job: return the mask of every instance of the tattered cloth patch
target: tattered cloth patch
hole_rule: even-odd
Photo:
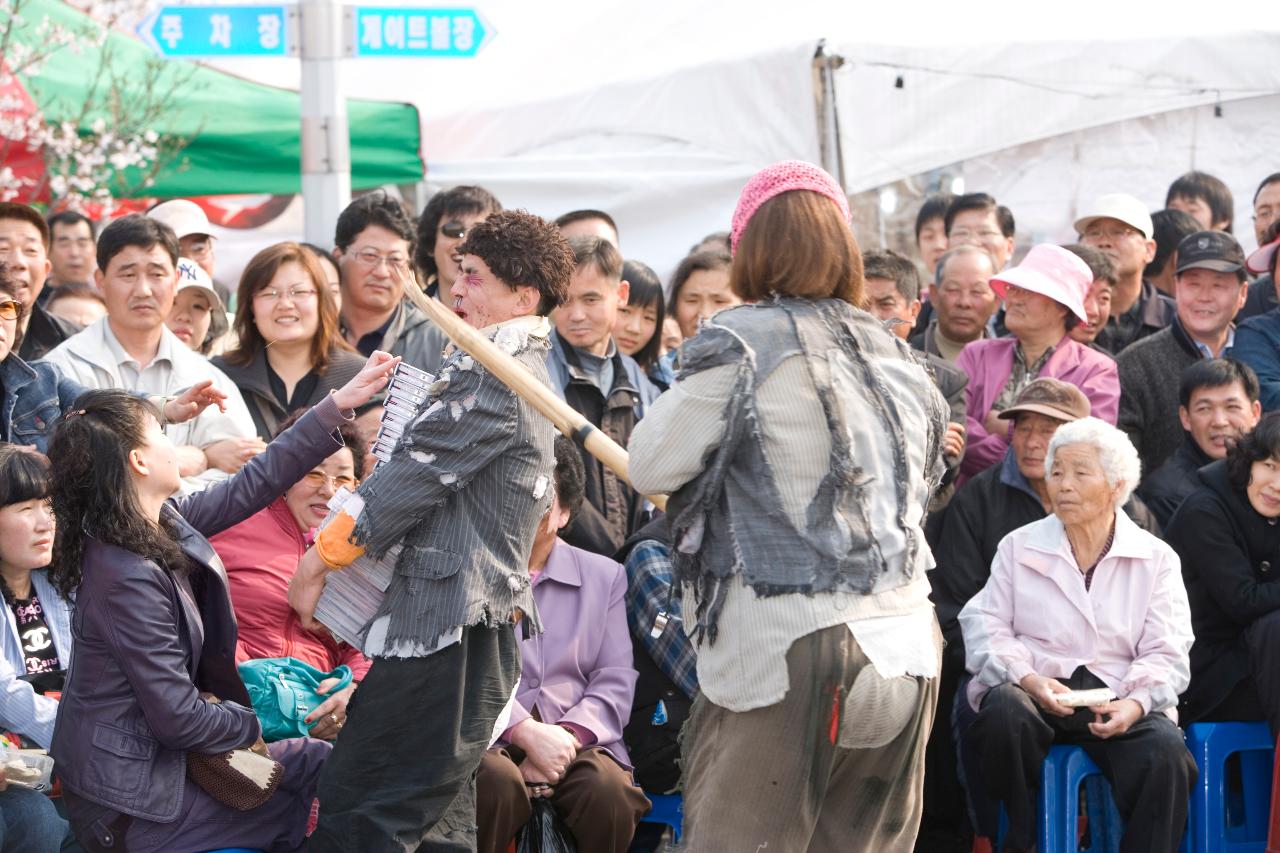
[[[527,346],[529,334],[526,330],[517,325],[508,325],[499,329],[494,338],[494,343],[502,350],[509,355],[515,355]]]
[[[283,765],[248,749],[238,749],[216,755],[187,753],[188,776],[208,794],[222,804],[240,811],[253,810],[265,804],[275,793],[283,776]]]
[[[532,494],[534,499],[542,499],[547,492],[549,484],[549,478],[545,475],[539,475],[535,482]]]

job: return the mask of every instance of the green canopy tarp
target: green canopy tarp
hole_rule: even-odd
[[[296,92],[254,83],[214,69],[180,60],[168,61],[157,75],[147,71],[154,54],[140,41],[115,31],[108,36],[112,75],[122,81],[117,88],[128,97],[147,98],[146,85],[160,92],[182,81],[172,108],[148,124],[158,134],[182,137],[189,141],[176,160],[156,176],[154,185],[136,194],[152,197],[194,196],[245,193],[294,194],[301,190],[300,139],[300,96]],[[419,113],[413,105],[353,99],[348,101],[352,188],[360,189],[422,180]],[[93,70],[99,67],[101,48],[89,43],[77,52],[63,48],[32,75],[18,75],[49,122],[76,119],[91,89]],[[86,16],[58,0],[23,0],[17,40],[31,43],[43,18],[66,27],[84,28]],[[96,104],[82,122],[82,133],[110,113]]]

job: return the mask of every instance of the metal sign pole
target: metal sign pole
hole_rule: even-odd
[[[305,234],[307,241],[326,248],[332,247],[336,219],[350,201],[351,193],[349,130],[344,95],[341,90],[339,64],[344,56],[345,9],[341,0],[302,0],[298,7],[301,17],[301,155]]]
[[[221,58],[240,56],[301,57],[300,104],[301,125],[300,146],[305,240],[323,247],[332,247],[336,220],[351,198],[351,160],[348,121],[340,78],[340,62],[346,58],[471,58],[493,38],[496,29],[474,8],[346,6],[343,0],[297,0],[297,4],[258,5],[190,4],[160,6],[138,24],[135,32],[161,57],[178,59]]]

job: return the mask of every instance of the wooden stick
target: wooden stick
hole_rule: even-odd
[[[403,283],[406,297],[432,320],[461,348],[546,417],[566,436],[580,443],[596,458],[623,480],[630,484],[628,472],[629,457],[627,451],[611,439],[535,377],[518,361],[503,351],[438,300],[427,295],[419,285],[414,274]],[[646,495],[649,501],[664,512],[666,507],[666,495]]]

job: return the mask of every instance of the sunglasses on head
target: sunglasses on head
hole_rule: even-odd
[[[7,299],[0,302],[0,319],[7,320],[17,320],[21,312],[21,304],[15,300]]]
[[[440,226],[443,235],[452,239],[460,239],[465,237],[467,229],[463,222],[451,221],[445,223]]]

